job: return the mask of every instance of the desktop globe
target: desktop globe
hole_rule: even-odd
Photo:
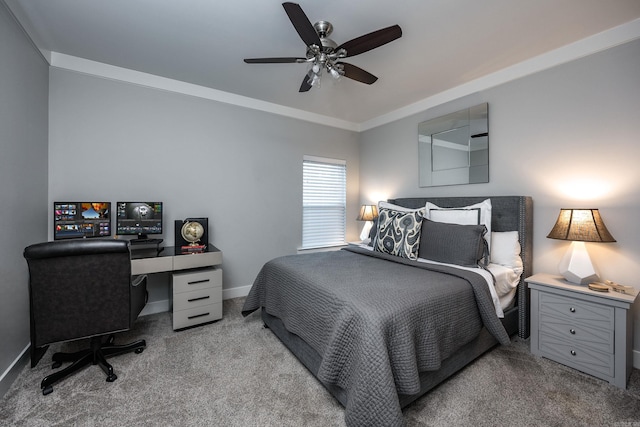
[[[204,233],[204,228],[199,222],[193,221],[188,222],[184,223],[181,229],[181,235],[184,240],[188,242],[190,246],[196,246],[200,240]]]

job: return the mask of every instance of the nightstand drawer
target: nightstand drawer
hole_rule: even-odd
[[[559,319],[552,316],[545,316],[539,320],[539,333],[553,336],[566,342],[586,348],[608,353],[614,353],[614,331],[610,329],[602,329],[585,326],[578,322],[569,322],[565,319]]]
[[[215,287],[222,287],[222,269],[216,267],[205,269],[182,273],[173,273],[173,293],[175,294],[183,292],[187,292]]]
[[[188,309],[208,305],[215,303],[220,303],[222,300],[222,287],[214,287],[212,288],[179,293],[174,296],[173,303],[173,310],[176,311]]]
[[[613,307],[596,304],[565,297],[549,293],[541,293],[539,301],[539,310],[541,315],[549,315],[560,319],[564,319],[568,321],[572,324],[579,324],[592,327],[609,330],[614,330],[615,319]]]
[[[173,315],[173,329],[179,329],[197,325],[208,322],[218,320],[222,318],[222,302],[199,307],[178,311],[174,310]]]
[[[586,348],[582,346],[570,343],[565,340],[540,333],[539,348],[543,356],[546,356],[554,360],[593,375],[604,375],[609,377],[613,377],[615,373],[614,366],[614,354],[601,352]]]

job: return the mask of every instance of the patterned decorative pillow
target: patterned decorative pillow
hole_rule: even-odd
[[[420,244],[420,237],[423,215],[422,211],[408,212],[397,211],[392,209],[382,208],[379,212],[377,227],[373,247],[375,251],[381,252],[400,257],[415,260],[418,258],[418,252]]]

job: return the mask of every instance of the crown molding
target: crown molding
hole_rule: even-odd
[[[329,126],[357,132],[359,126],[355,123],[268,102],[177,80],[85,59],[56,52],[51,52],[51,66],[57,68],[146,87],[207,99],[232,105],[266,112]]]
[[[63,69],[152,88],[188,95],[293,118],[351,131],[362,132],[424,111],[447,102],[521,78],[640,38],[640,18],[627,23],[564,46],[469,82],[439,93],[391,112],[361,123],[355,123],[222,91],[202,86],[72,56],[56,52],[46,52],[52,67]]]
[[[359,131],[365,131],[424,111],[447,102],[484,90],[581,58],[634,40],[640,38],[640,18],[627,23],[553,50],[493,73],[437,94],[360,124]]]

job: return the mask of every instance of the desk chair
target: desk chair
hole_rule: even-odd
[[[106,382],[116,381],[117,376],[105,358],[133,351],[140,353],[146,348],[146,342],[141,340],[125,345],[114,345],[114,333],[129,330],[144,306],[147,298],[146,276],[141,276],[132,281],[130,254],[128,242],[119,240],[69,240],[57,242],[48,242],[31,245],[23,251],[29,270],[30,324],[31,346],[31,368],[35,367],[52,343],[90,338],[90,348],[72,353],[54,353],[52,369],[58,368],[65,362],[73,362],[69,366],[42,379],[41,388],[45,396],[53,391],[52,385],[89,364],[99,364],[107,375]]]

